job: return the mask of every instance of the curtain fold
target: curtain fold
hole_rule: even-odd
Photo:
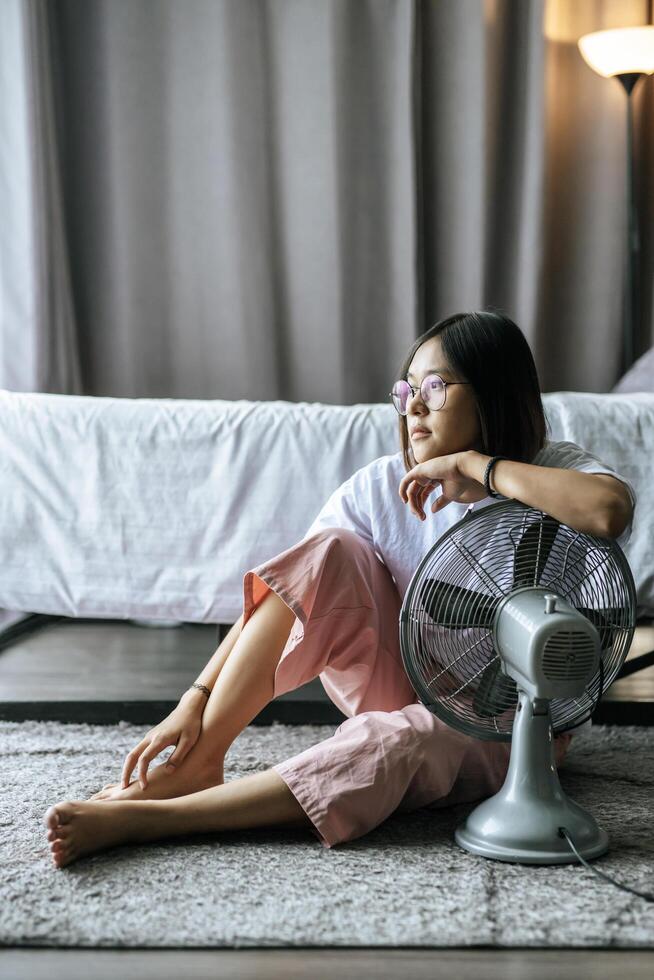
[[[83,389],[65,222],[58,142],[62,135],[56,117],[50,8],[40,0],[3,0],[2,19],[2,106],[2,171],[0,249],[2,256],[0,287],[2,318],[0,326],[0,386],[20,390],[40,390],[58,393],[81,393]]]
[[[575,41],[588,30],[647,22],[647,0],[311,0],[4,0],[2,11],[2,99],[0,105],[3,226],[0,232],[3,320],[0,330],[0,387],[131,397],[211,398],[352,403],[383,401],[407,348],[432,322],[459,310],[495,307],[515,318],[533,347],[543,390],[609,390],[619,377],[625,223],[625,96],[617,81],[598,77],[582,60]],[[641,81],[633,94],[642,243],[641,352],[653,343],[654,187],[652,124],[654,76]]]

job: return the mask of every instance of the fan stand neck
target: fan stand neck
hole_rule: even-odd
[[[591,814],[572,801],[562,789],[555,764],[550,702],[541,698],[533,700],[521,689],[513,727],[509,766],[503,786],[498,793],[478,805],[455,831],[455,839],[461,847],[477,855],[497,860],[531,864],[573,863],[577,860],[564,836],[559,834],[559,827],[565,827],[578,850],[588,860],[607,852],[609,840],[605,831],[599,828]]]

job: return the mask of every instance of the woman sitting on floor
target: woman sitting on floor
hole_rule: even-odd
[[[174,711],[139,742],[124,761],[121,784],[108,785],[85,801],[59,801],[44,815],[53,862],[60,868],[88,853],[124,843],[140,843],[173,836],[267,826],[305,827],[327,847],[364,835],[396,811],[477,801],[499,791],[507,772],[511,743],[479,740],[449,727],[419,702],[401,663],[398,622],[403,597],[417,566],[439,537],[471,508],[492,504],[483,484],[486,465],[495,454],[503,457],[492,471],[492,490],[546,513],[581,532],[623,540],[629,534],[635,501],[633,487],[603,462],[571,442],[549,442],[536,369],[528,343],[515,323],[499,312],[455,314],[435,324],[411,346],[392,391],[398,413],[401,450],[365,465],[334,491],[301,541],[244,575],[244,611]],[[232,742],[272,699],[317,677],[347,718],[333,736],[263,772],[224,782],[224,757]],[[563,760],[572,736],[568,731],[554,738],[556,764]],[[171,757],[148,773],[149,763],[168,745],[176,745]],[[423,508],[431,492],[441,489],[428,517]]]

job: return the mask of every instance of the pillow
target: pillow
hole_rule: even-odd
[[[641,356],[627,371],[612,390],[612,393],[654,392],[654,346]]]

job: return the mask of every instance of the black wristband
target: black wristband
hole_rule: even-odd
[[[488,495],[494,498],[498,498],[502,495],[490,488],[490,476],[493,466],[499,461],[508,458],[497,454],[490,459],[486,467],[484,475],[484,486]]]

